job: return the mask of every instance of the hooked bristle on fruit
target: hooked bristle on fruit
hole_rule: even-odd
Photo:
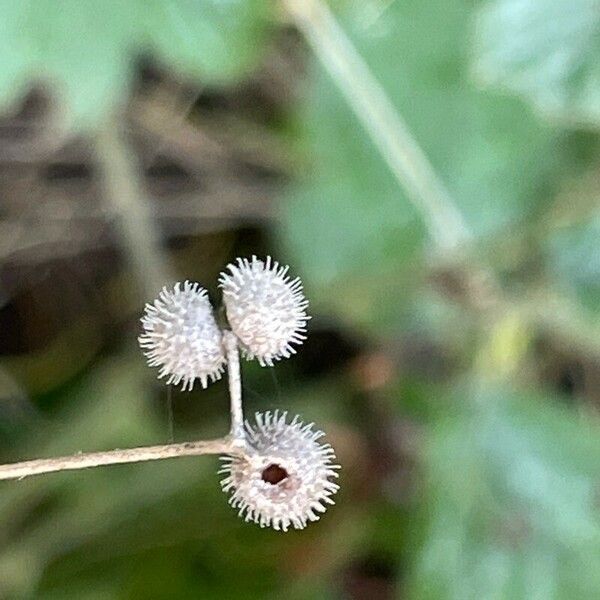
[[[203,388],[207,388],[208,383],[220,379],[223,373],[226,360],[222,344],[222,334],[215,320],[207,292],[199,284],[186,281],[182,284],[177,282],[171,290],[164,286],[155,302],[146,304],[144,316],[140,319],[145,332],[137,339],[151,367],[159,367],[158,378],[167,377],[166,384],[182,385],[182,390],[192,390],[195,380],[199,380]]]
[[[306,337],[306,324],[309,318],[306,312],[309,303],[304,296],[300,278],[291,279],[287,274],[289,267],[280,265],[269,256],[264,262],[253,255],[252,260],[237,258],[237,264],[228,264],[229,273],[224,272],[220,275],[219,284],[222,289],[227,316],[231,329],[238,339],[244,356],[249,359],[257,359],[261,366],[273,366],[274,361],[289,357],[297,351],[292,346],[302,344]]]
[[[330,445],[317,442],[325,433],[312,429],[313,424],[304,425],[295,417],[290,423],[286,423],[286,413],[255,413],[256,425],[246,424],[247,441],[248,447],[243,456],[227,456],[222,459],[226,462],[220,471],[228,476],[220,482],[224,492],[231,492],[230,503],[246,521],[252,521],[263,527],[271,526],[276,530],[286,531],[291,527],[302,530],[309,522],[318,520],[320,513],[325,512],[327,505],[334,504],[332,497],[340,487],[330,479],[338,477],[335,453]]]

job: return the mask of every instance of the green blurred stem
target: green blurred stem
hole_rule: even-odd
[[[471,237],[463,217],[432,167],[427,157],[363,59],[348,38],[325,3],[320,0],[280,0],[313,49],[379,150],[391,171],[423,218],[433,239],[441,250],[456,249]]]
[[[143,188],[140,175],[141,170],[135,159],[135,153],[128,145],[122,133],[119,120],[112,118],[96,134],[95,143],[96,153],[105,200],[109,214],[113,217],[125,251],[134,273],[138,278],[143,297],[152,298],[165,284],[174,279],[167,257],[161,248],[160,236],[153,218],[149,200]]]
[[[451,270],[462,274],[467,296],[466,301],[488,318],[501,318],[516,307],[521,319],[565,340],[571,346],[600,356],[600,338],[598,327],[580,318],[566,301],[554,297],[552,305],[541,297],[532,301],[506,297],[499,285],[492,270],[471,254],[469,265],[465,261],[468,243],[473,237],[461,213],[435,172],[427,157],[364,60],[358,52],[323,0],[281,0],[282,5],[300,30],[362,124],[393,174],[421,215],[436,246],[436,259]]]

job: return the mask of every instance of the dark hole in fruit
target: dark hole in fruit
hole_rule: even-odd
[[[280,466],[276,464],[271,464],[263,470],[262,475],[262,480],[273,485],[276,485],[288,477],[288,473],[285,469]]]

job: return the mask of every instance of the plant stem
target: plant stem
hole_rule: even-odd
[[[119,127],[119,121],[113,117],[98,132],[96,139],[96,153],[105,200],[109,212],[114,218],[116,228],[120,235],[126,255],[139,282],[143,297],[151,298],[168,282],[174,280],[169,262],[161,248],[160,236],[155,223],[149,201],[140,180],[140,168],[135,159],[135,154],[128,146]]]
[[[395,177],[407,193],[409,198],[420,213],[439,249],[444,250],[455,249],[471,237],[463,217],[404,121],[394,108],[382,87],[346,35],[325,3],[320,0],[282,0],[283,4],[346,99],[357,118],[365,128]]]
[[[377,80],[323,0],[280,0],[283,5],[333,80],[401,186],[421,216],[435,245],[436,257],[442,264],[459,266],[464,262],[466,245],[473,237],[463,216],[442,183],[425,154]],[[496,318],[499,313],[504,314],[516,304],[522,312],[522,318],[544,330],[563,339],[566,344],[598,357],[600,350],[597,325],[576,314],[570,304],[557,297],[551,307],[543,298],[534,303],[506,297],[490,267],[477,257],[470,255],[471,263],[462,265],[468,291],[478,310],[482,310]]]
[[[242,399],[239,353],[237,339],[231,331],[224,331],[223,336],[223,340],[227,356],[230,400],[231,424],[230,435],[231,439],[245,444],[245,438]]]
[[[47,459],[39,459],[10,464],[0,465],[0,480],[17,479],[22,479],[29,476],[67,470],[76,470],[108,465],[131,463],[166,459],[187,456],[195,456],[209,454],[234,454],[238,453],[229,437],[212,440],[187,442],[174,444],[151,446],[86,453],[80,453],[73,455]]]
[[[223,438],[204,441],[198,441],[87,453],[83,453],[55,458],[33,460],[10,464],[0,465],[0,480],[19,479],[34,475],[69,470],[76,470],[107,465],[142,462],[189,456],[195,456],[209,454],[218,454],[243,455],[246,443],[243,420],[240,365],[237,339],[231,331],[225,331],[223,335],[228,364],[231,422],[230,434]]]

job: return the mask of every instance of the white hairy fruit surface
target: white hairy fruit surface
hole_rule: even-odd
[[[186,281],[182,284],[177,282],[172,289],[163,288],[157,300],[146,305],[144,315],[141,320],[144,332],[138,339],[150,366],[159,368],[158,378],[166,377],[166,384],[181,385],[183,390],[192,390],[195,380],[199,380],[203,388],[207,388],[208,383],[221,378],[226,360],[222,344],[222,334],[215,320],[207,292],[196,283]]]
[[[299,278],[292,279],[287,275],[288,267],[272,261],[270,256],[263,261],[254,256],[250,259],[237,259],[237,264],[228,264],[229,273],[222,272],[219,281],[222,291],[228,319],[231,329],[238,339],[245,357],[249,359],[257,359],[261,366],[273,366],[274,361],[289,357],[296,352],[294,345],[302,344],[306,337],[306,324],[309,318],[306,312],[308,305],[302,290],[302,284]]]
[[[225,464],[220,472],[228,475],[220,482],[224,491],[231,492],[230,503],[246,521],[252,521],[263,527],[272,527],[277,530],[286,531],[290,528],[303,529],[309,522],[318,520],[321,513],[325,512],[327,505],[334,504],[332,497],[340,487],[330,479],[337,478],[339,466],[335,464],[335,453],[329,444],[322,444],[317,441],[325,434],[312,429],[312,424],[305,425],[295,417],[290,423],[286,423],[286,413],[256,413],[256,425],[246,424],[247,437],[249,448],[243,457],[224,457]]]

